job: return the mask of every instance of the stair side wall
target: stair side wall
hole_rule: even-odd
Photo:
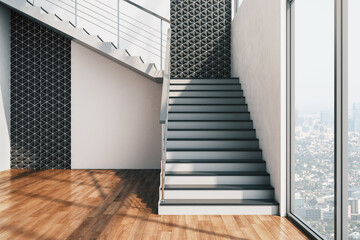
[[[10,167],[10,10],[0,4],[0,171],[8,170]]]

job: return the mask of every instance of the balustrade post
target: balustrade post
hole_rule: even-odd
[[[162,59],[163,54],[162,39],[163,33],[162,29],[163,21],[164,20],[160,19],[160,66],[161,70],[163,70],[163,66],[162,68],[163,63],[162,63],[163,61],[163,57]]]
[[[77,27],[77,21],[78,15],[77,17],[78,13],[78,8],[77,10],[78,7],[77,0],[75,0],[75,27]]]
[[[119,50],[120,44],[120,0],[118,0],[117,3],[117,47]]]

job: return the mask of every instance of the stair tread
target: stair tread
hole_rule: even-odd
[[[234,96],[169,96],[170,99],[177,98],[212,98],[216,99],[219,98],[217,99],[224,98],[228,98],[226,99],[231,98],[233,99],[236,98],[234,99],[238,98],[242,98],[244,97]]]
[[[203,104],[193,103],[195,104],[191,104],[191,106],[227,106],[231,107],[238,106],[247,106],[247,104]],[[189,106],[189,104],[168,104],[171,106]]]
[[[233,77],[229,78],[171,78],[171,80],[235,80],[233,79],[239,80],[239,78],[237,77]]]
[[[230,142],[238,142],[255,141],[260,141],[257,139],[251,138],[253,139],[223,139],[225,140],[217,139],[208,139],[210,140],[202,139],[168,139],[168,141],[193,141],[206,142],[204,141],[219,142],[223,141]]]
[[[167,158],[166,163],[202,163],[206,164],[207,163],[267,163],[263,160],[259,159],[218,159],[203,159],[205,160],[199,159],[168,159]]]
[[[250,172],[252,171],[165,171],[165,175],[168,176],[269,176],[269,173],[262,171],[260,172],[256,171]]]
[[[243,92],[243,90],[233,89],[227,90],[229,89],[206,89],[202,90],[198,89],[185,89],[183,90],[169,90],[169,92]]]
[[[273,186],[267,185],[240,185],[222,184],[202,185],[183,184],[179,185],[169,184],[170,185],[165,185],[165,190],[274,190]]]
[[[254,199],[167,199],[163,201],[160,201],[160,205],[279,205],[277,204],[279,203],[272,199],[260,199],[262,200]]]
[[[208,86],[206,85],[215,86],[213,85],[219,86],[223,86],[234,85],[239,86],[242,84],[236,83],[174,83],[170,81],[170,85],[175,86],[190,86],[188,85],[195,86]]]
[[[237,131],[255,131],[255,129],[171,129],[171,131],[226,131],[233,132],[234,130]]]
[[[230,114],[247,113],[251,113],[248,111],[240,111],[224,112],[209,111],[205,112],[197,112],[181,111],[170,111],[167,113],[172,114],[177,113],[184,114],[182,113],[191,114]],[[181,121],[180,119],[179,121]]]
[[[209,119],[211,120],[168,120],[168,122],[224,122],[228,123],[235,122],[253,122],[253,120],[213,120]]]
[[[178,148],[174,149],[170,148],[167,148],[167,152],[176,152],[180,151],[185,152],[204,151],[209,152],[217,152],[221,151],[228,152],[226,151],[233,152],[245,152],[243,151],[252,152],[262,152],[262,149],[258,148],[240,148],[242,149],[236,148]]]

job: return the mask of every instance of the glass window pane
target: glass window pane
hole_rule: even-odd
[[[360,34],[360,0],[349,0],[349,8],[348,12],[349,16],[348,23],[348,82],[349,86],[348,107],[349,116],[348,129],[348,137],[349,155],[348,159],[349,165],[349,194],[349,239],[360,239],[360,93]]]
[[[300,0],[295,2],[295,66],[295,133],[294,152],[295,156],[294,163],[294,184],[293,195],[294,213],[308,225],[328,239],[334,239],[334,0]]]

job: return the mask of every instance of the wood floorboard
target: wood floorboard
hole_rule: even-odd
[[[165,239],[174,240],[189,239],[193,240],[266,239],[308,239],[285,218],[277,216],[157,216],[157,206],[159,194],[159,170],[43,170],[39,171],[29,170],[9,170],[0,173],[0,239],[29,239],[44,240],[67,239],[73,240],[90,239],[121,239],[152,240]]]

